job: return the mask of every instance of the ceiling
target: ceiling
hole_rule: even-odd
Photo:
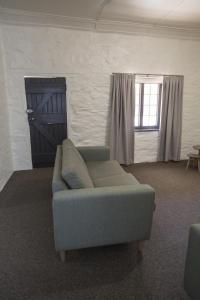
[[[0,22],[9,23],[55,26],[59,26],[71,28],[76,28],[88,30],[106,31],[148,35],[152,33],[161,36],[169,34],[172,37],[188,38],[200,40],[200,0],[55,0],[0,0]]]
[[[80,18],[127,22],[128,21],[149,24],[154,24],[172,26],[196,28],[200,28],[200,0],[55,0],[0,0],[0,7],[4,9],[24,10],[30,12],[34,12]]]

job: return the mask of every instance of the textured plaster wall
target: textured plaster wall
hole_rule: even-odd
[[[110,110],[109,96],[110,82],[110,73],[115,72],[127,72],[173,74],[181,74],[185,76],[183,119],[182,154],[182,159],[190,149],[192,145],[200,142],[200,120],[199,116],[200,106],[200,42],[192,41],[149,37],[79,31],[65,29],[38,27],[26,27],[3,25],[3,34],[6,63],[8,99],[14,169],[24,169],[31,168],[31,155],[29,130],[26,113],[26,102],[24,86],[24,76],[66,76],[68,89],[67,93],[69,122],[69,135],[77,145],[100,145],[108,143],[109,138]],[[156,161],[158,142],[158,132],[136,133],[135,144],[135,162]]]
[[[5,84],[5,75],[4,70],[2,41],[1,36],[1,30],[0,33],[0,75],[1,73],[0,80],[0,191],[2,190],[5,184],[11,175],[13,170],[12,163],[11,145],[10,141],[8,113]]]

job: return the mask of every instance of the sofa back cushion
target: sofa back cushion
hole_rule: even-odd
[[[53,173],[52,188],[53,193],[60,191],[67,190],[68,188],[66,184],[61,175],[62,163],[62,146],[58,144],[57,149],[55,161]]]
[[[63,153],[62,162],[62,176],[65,181],[70,188],[72,189],[89,188],[94,187],[93,183],[91,179],[86,165],[83,159],[78,151],[75,147],[71,140],[67,139],[63,141],[62,148],[62,155]]]

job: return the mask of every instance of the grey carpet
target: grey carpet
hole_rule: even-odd
[[[156,211],[154,217],[151,240],[146,242],[143,263],[137,264],[134,243],[129,245],[120,245],[73,251],[69,252],[66,264],[61,263],[54,249],[51,204],[51,185],[52,169],[36,169],[32,171],[15,172],[0,195],[0,300],[21,300],[25,299],[36,300],[51,300],[55,299],[76,300],[83,299],[100,300],[129,299],[134,300],[147,299],[170,300],[187,299],[183,289],[183,274],[189,227],[191,223],[200,222],[200,176],[196,169],[184,171],[185,163],[162,163],[140,164],[125,169],[129,172],[133,172],[141,182],[150,184],[156,189]]]

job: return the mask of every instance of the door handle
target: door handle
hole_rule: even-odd
[[[30,114],[34,112],[32,109],[28,109],[26,110],[27,114]]]
[[[33,121],[37,119],[33,117],[29,119],[29,121]]]

